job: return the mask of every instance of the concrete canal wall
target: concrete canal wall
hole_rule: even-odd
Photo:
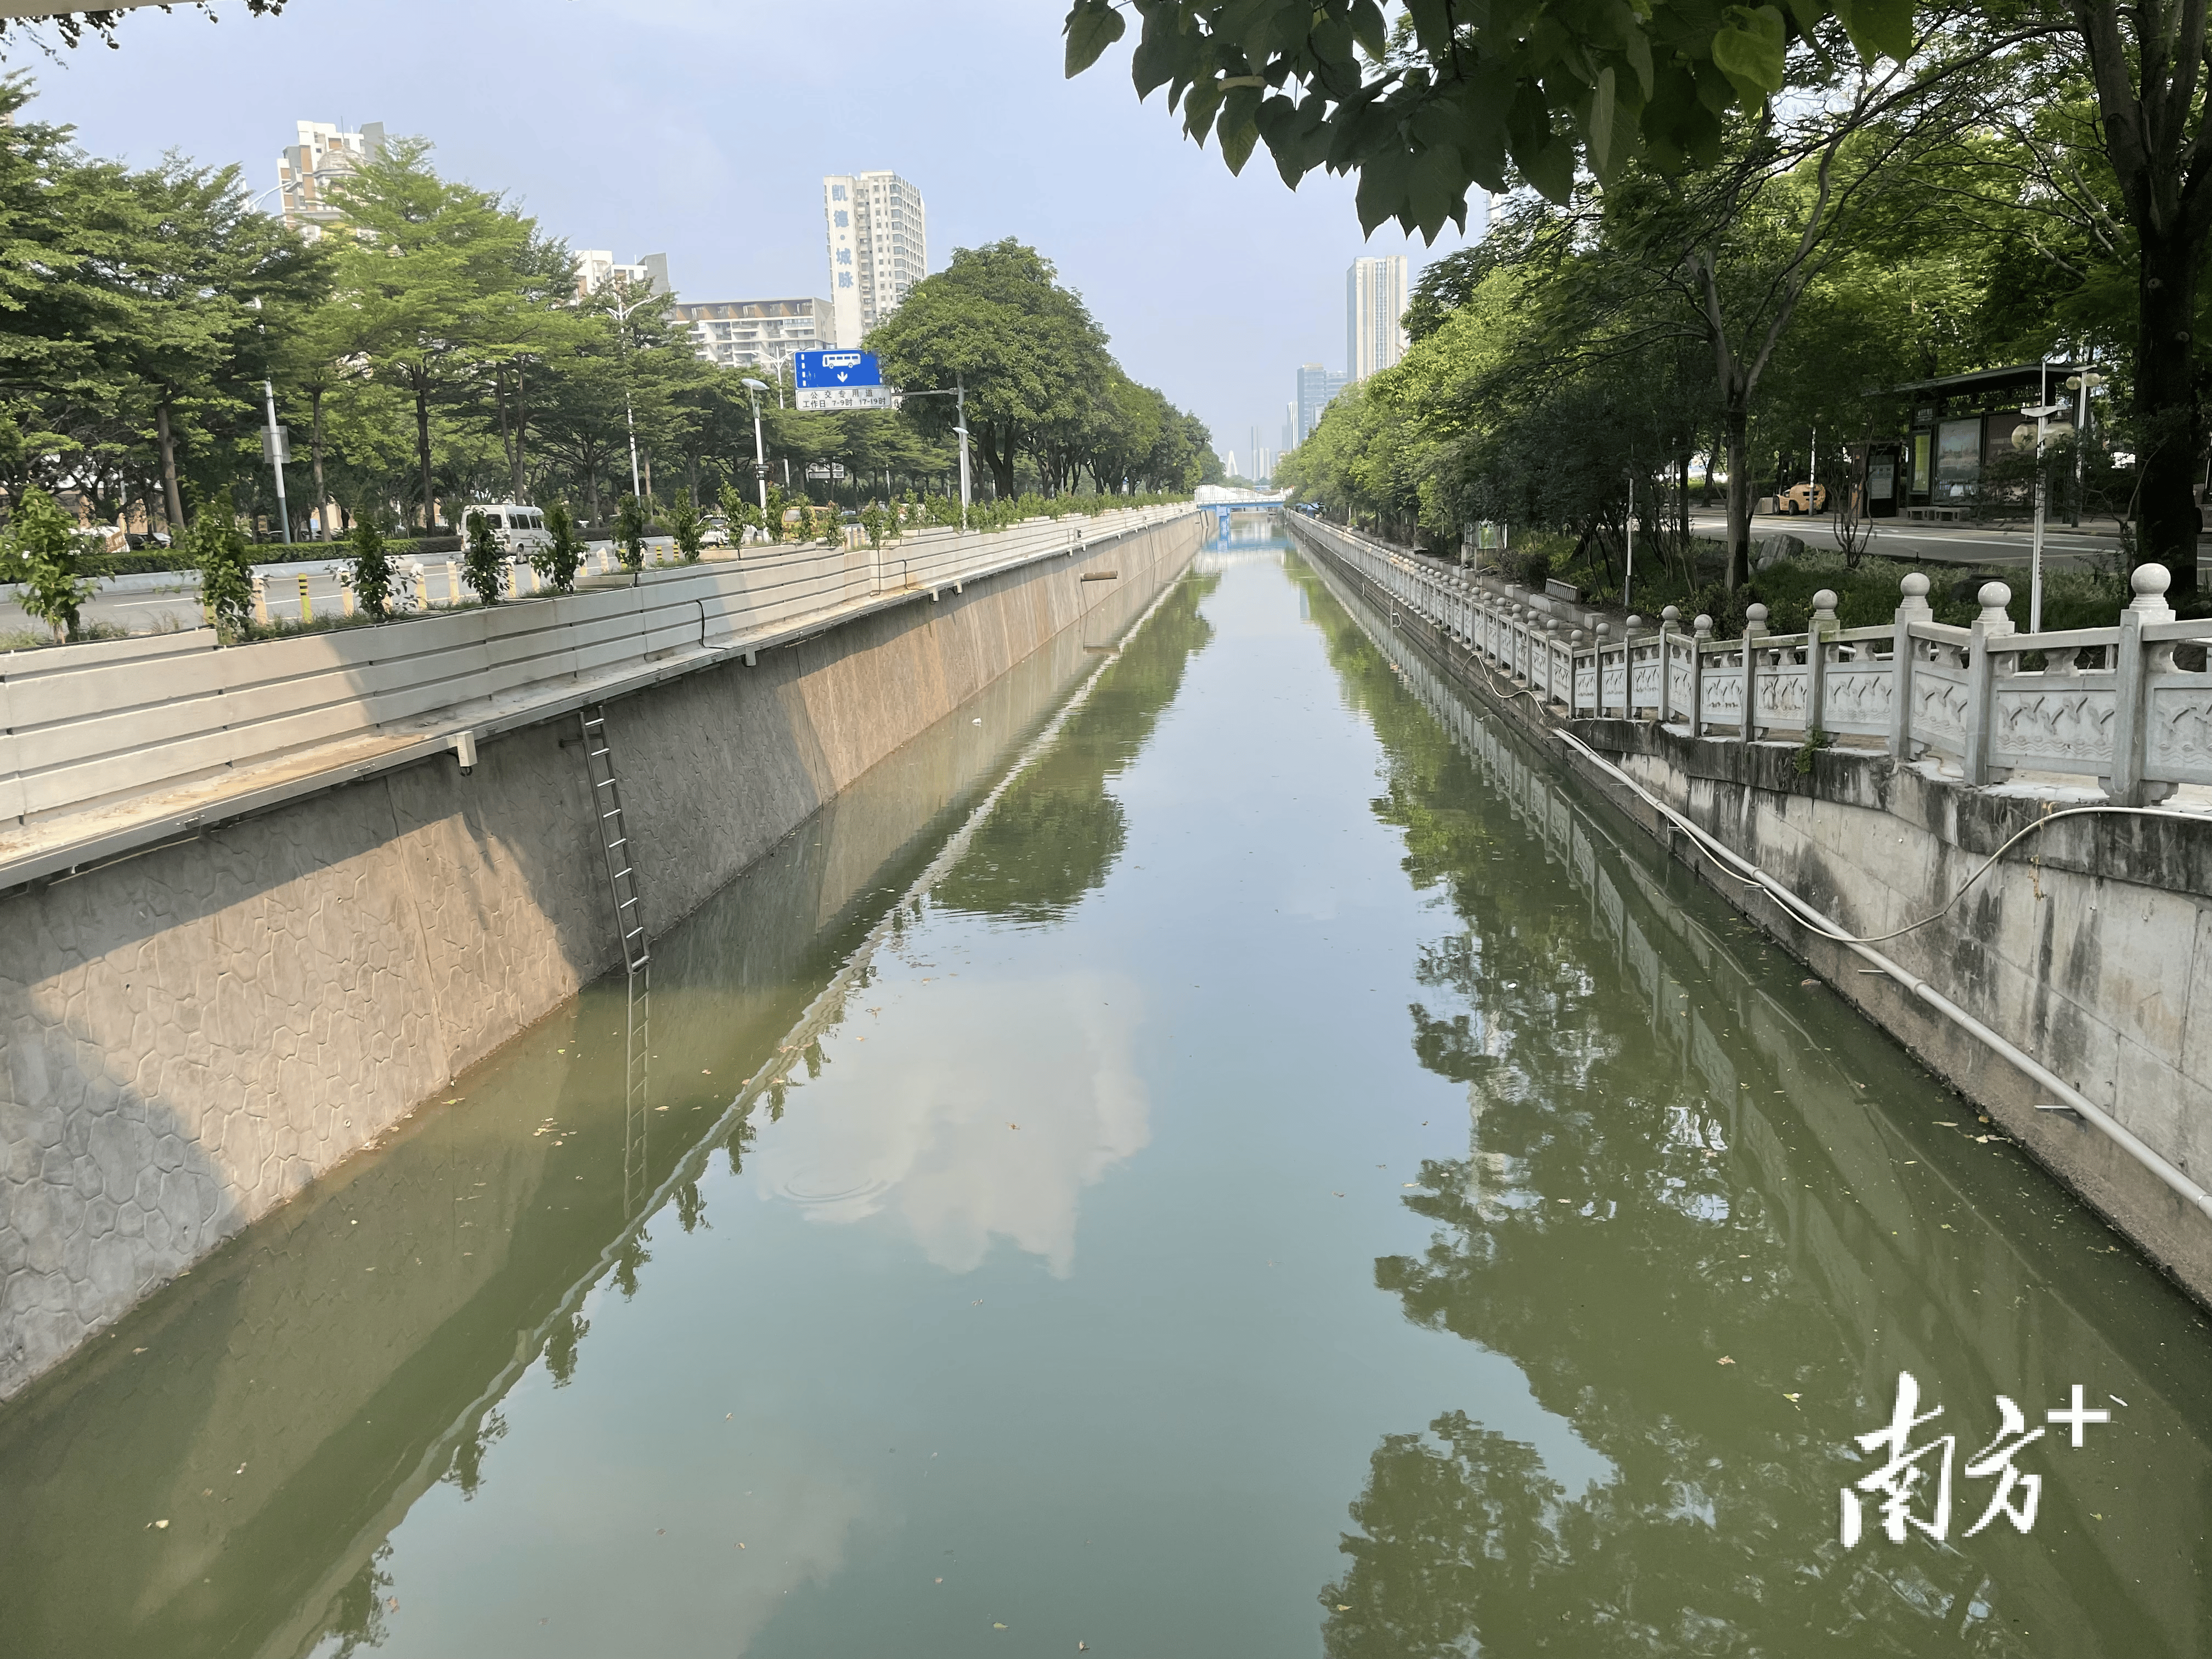
[[[470,775],[441,754],[286,801],[260,814],[0,899],[0,1399],[11,1395],[137,1302],[443,1090],[453,1078],[619,961],[587,786],[571,713],[482,740]],[[607,712],[650,928],[665,929],[751,864],[863,772],[1060,635],[1127,614],[1187,565],[1210,521],[1195,514],[854,617],[744,659],[728,654],[607,703]]]
[[[1530,694],[1445,625],[1383,595],[1397,634],[1665,844],[1738,908],[1972,1102],[2199,1299],[2212,1304],[2212,1218],[2094,1128],[2065,1114],[2039,1111],[2051,1091],[1892,977],[1809,930],[1760,890],[1723,872],[1681,831],[1559,738],[1570,732],[1698,827],[1863,939],[1886,934],[1941,911],[1933,921],[1881,942],[1880,951],[2104,1109],[2166,1162],[2201,1185],[2212,1178],[2212,820],[2180,812],[2070,818],[2038,834],[1945,906],[1996,848],[2051,805],[2079,805],[2084,792],[2021,781],[1975,788],[1941,776],[1937,767],[1866,750],[1820,749],[1799,769],[1802,743],[1699,736],[1656,720],[1579,718]],[[1320,532],[1292,518],[1296,538],[1336,579],[1367,590],[1373,582]]]

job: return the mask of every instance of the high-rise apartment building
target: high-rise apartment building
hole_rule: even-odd
[[[1407,263],[1404,255],[1358,258],[1347,272],[1347,363],[1350,382],[1356,383],[1398,363],[1408,343],[1401,320],[1407,307]]]
[[[580,301],[611,282],[618,282],[632,294],[666,295],[674,292],[668,271],[668,260],[665,253],[643,254],[636,264],[626,264],[616,262],[611,250],[580,250],[576,252],[576,297]]]
[[[835,307],[836,337],[841,346],[854,347],[896,307],[927,270],[925,208],[917,188],[888,171],[824,177],[824,205],[830,265],[830,289]]]
[[[336,125],[302,120],[296,123],[297,143],[281,150],[278,166],[278,197],[284,222],[312,240],[342,216],[326,197],[329,185],[381,150],[386,136],[382,123],[366,124],[357,131],[343,131]]]
[[[721,302],[678,303],[672,313],[677,319],[690,325],[700,357],[726,366],[756,366],[781,373],[788,364],[793,352],[834,349],[841,343],[836,331],[834,305],[827,299],[807,298]]]
[[[1296,442],[1302,443],[1316,428],[1328,404],[1347,384],[1347,376],[1329,372],[1320,363],[1302,364],[1297,372],[1296,422]]]

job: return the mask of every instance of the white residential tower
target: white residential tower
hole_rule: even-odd
[[[830,267],[830,291],[836,313],[836,334],[840,346],[858,347],[865,335],[891,313],[927,271],[925,207],[918,189],[892,173],[877,172],[850,175],[830,175],[823,179]]]

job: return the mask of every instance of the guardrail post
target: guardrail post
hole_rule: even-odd
[[[1738,741],[1747,744],[1764,734],[1756,720],[1759,650],[1757,641],[1766,635],[1767,606],[1755,603],[1747,608],[1747,619],[1741,640],[1742,657],[1742,703]]]
[[[1930,582],[1926,575],[1917,572],[1907,574],[1899,583],[1903,597],[1895,614],[1895,639],[1893,659],[1893,703],[1890,752],[1900,763],[1913,759],[1911,729],[1913,687],[1912,682],[1916,648],[1910,629],[1914,623],[1932,621],[1932,610],[1926,599]]]
[[[1695,738],[1705,736],[1704,704],[1704,688],[1706,660],[1714,626],[1711,616],[1701,613],[1693,621],[1693,637],[1691,641],[1691,707],[1688,714],[1689,734]]]
[[[1659,680],[1656,718],[1662,726],[1668,723],[1673,716],[1671,665],[1674,631],[1679,625],[1680,618],[1679,608],[1670,605],[1662,610],[1660,625],[1658,659]]]
[[[262,573],[255,572],[251,578],[254,618],[257,625],[267,627],[270,620],[267,606],[266,578]]]
[[[1967,672],[1967,707],[1962,768],[1964,781],[1969,787],[1980,787],[1992,781],[1989,756],[1992,737],[1995,665],[1997,653],[1990,645],[2014,631],[2005,609],[2012,595],[2007,584],[1993,581],[1983,585],[1977,595],[1982,609],[1970,631]]]
[[[2136,598],[2120,615],[2115,650],[2116,696],[2112,735],[2112,773],[2104,784],[2112,804],[2134,806],[2147,805],[2152,792],[2144,781],[2150,653],[2142,640],[2142,629],[2146,623],[2170,620],[2174,613],[2164,597],[2172,578],[2165,565],[2146,562],[2131,574],[2130,585]]]
[[[1593,702],[1595,714],[1600,719],[1607,717],[1608,710],[1604,679],[1610,629],[1608,623],[1600,622],[1595,625],[1595,635]],[[1573,636],[1577,643],[1582,637],[1578,629]]]
[[[1825,708],[1827,676],[1827,642],[1829,635],[1838,630],[1838,622],[1836,613],[1838,597],[1832,590],[1821,589],[1814,595],[1814,612],[1808,628],[1807,665],[1806,730],[1808,737],[1825,730]]]

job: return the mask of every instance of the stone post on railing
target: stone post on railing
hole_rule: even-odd
[[[1663,726],[1673,718],[1671,663],[1674,638],[1680,626],[1680,616],[1678,607],[1670,605],[1663,608],[1660,620],[1658,662],[1657,720]]]
[[[1593,685],[1593,714],[1599,718],[1605,718],[1608,712],[1604,676],[1610,630],[1608,623],[1598,622],[1595,628],[1594,678]],[[1578,642],[1582,636],[1577,629],[1574,638]]]
[[[1977,594],[1981,611],[1971,628],[1967,670],[1967,703],[1962,769],[1965,782],[1971,787],[1979,787],[1994,781],[1989,757],[1993,732],[1994,691],[1997,652],[1991,646],[2015,631],[2006,609],[2012,595],[2009,587],[2001,581],[1984,583]]]
[[[1742,637],[1742,702],[1738,739],[1747,744],[1764,734],[1756,720],[1758,683],[1759,642],[1767,635],[1766,621],[1770,611],[1765,605],[1754,603],[1747,608],[1747,619]]]
[[[1828,639],[1839,629],[1836,610],[1838,597],[1832,590],[1820,589],[1814,595],[1814,611],[1808,625],[1807,651],[1807,693],[1805,708],[1805,727],[1808,739],[1825,730],[1825,719]]]
[[[1632,720],[1636,719],[1638,707],[1634,690],[1634,654],[1638,635],[1644,626],[1643,618],[1632,612],[1626,619],[1624,625],[1622,717]]]
[[[1704,710],[1705,705],[1704,686],[1709,645],[1714,627],[1711,615],[1700,614],[1693,621],[1693,635],[1691,644],[1691,703],[1688,716],[1690,735],[1695,738],[1705,734]]]
[[[2164,565],[2146,562],[2131,573],[2130,586],[2135,598],[2120,616],[2115,647],[2116,696],[2112,736],[2112,773],[2103,783],[2112,804],[2134,806],[2144,805],[2171,793],[2171,786],[2148,784],[2143,776],[2146,760],[2151,651],[2142,643],[2142,629],[2148,623],[2171,620],[2174,613],[2165,598],[2172,575]]]
[[[1932,610],[1926,599],[1929,586],[1929,577],[1915,571],[1905,575],[1899,583],[1903,597],[1895,614],[1895,635],[1893,659],[1893,689],[1892,732],[1889,744],[1890,753],[1901,763],[1914,758],[1911,733],[1914,665],[1917,648],[1910,630],[1914,624],[1932,622]]]

